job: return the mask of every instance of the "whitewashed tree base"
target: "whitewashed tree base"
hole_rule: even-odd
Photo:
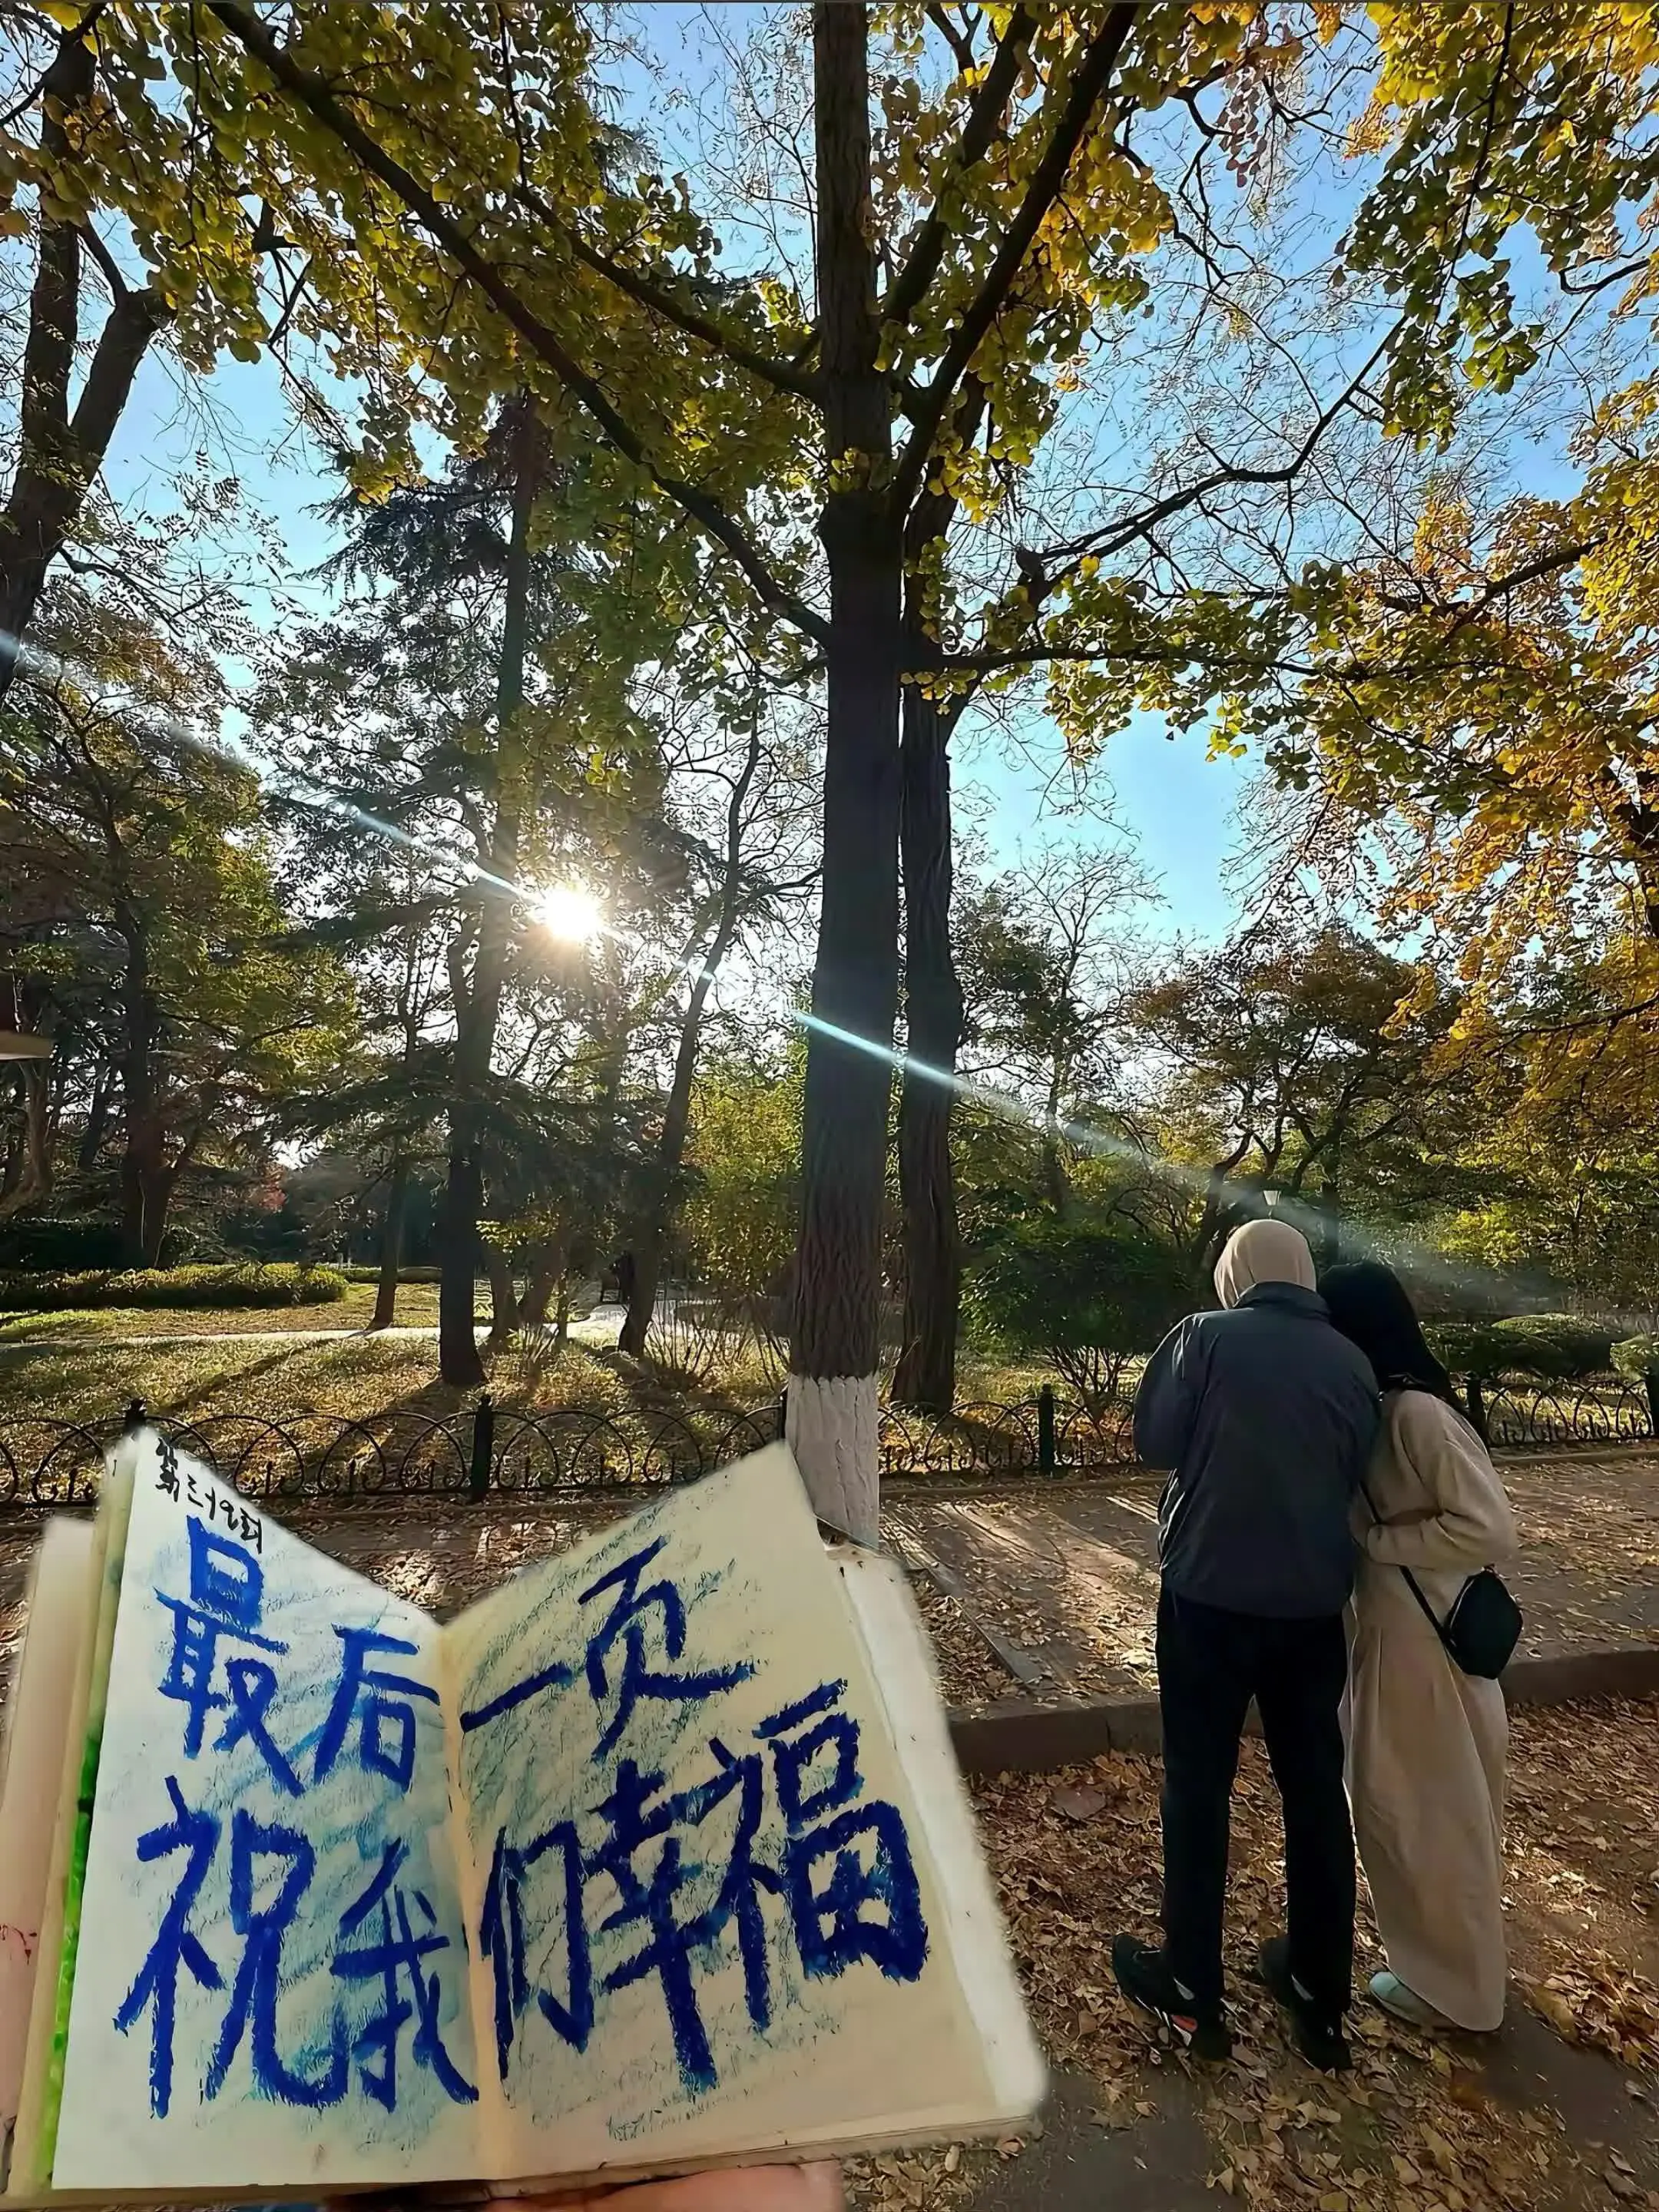
[[[876,1376],[808,1378],[792,1372],[787,1383],[786,1434],[818,1518],[871,1549],[879,1547],[879,1406]]]

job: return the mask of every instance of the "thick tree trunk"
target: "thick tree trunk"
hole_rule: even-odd
[[[3,1176],[0,1180],[0,1213],[9,1214],[41,1206],[52,1194],[53,1179],[50,1118],[50,1088],[46,1066],[25,1062],[18,1065],[20,1117],[15,1134],[15,1151],[9,1133]]]
[[[642,1356],[657,1297],[676,1182],[683,1164],[702,1023],[708,995],[735,934],[741,909],[744,809],[759,764],[761,744],[758,714],[750,736],[744,769],[733,785],[726,816],[726,838],[721,898],[714,933],[701,961],[682,1017],[675,1066],[653,1165],[652,1202],[634,1243],[635,1272],[617,1348],[637,1358]]]
[[[900,1097],[898,1151],[905,1263],[904,1343],[891,1385],[894,1402],[942,1414],[953,1404],[961,1279],[961,1255],[951,1137],[956,1059],[962,1033],[963,997],[951,946],[950,918],[953,879],[948,745],[953,716],[912,684],[903,695],[902,848],[905,902],[905,983],[908,1060]]]
[[[567,1256],[562,1244],[552,1243],[541,1246],[534,1253],[528,1270],[526,1290],[520,1304],[520,1318],[525,1323],[538,1327],[545,1325],[550,1303],[567,1271]]]
[[[53,1176],[49,1120],[50,1093],[46,1067],[24,1063],[21,1070],[23,1089],[25,1165],[23,1180],[32,1203],[43,1204],[52,1195]]]
[[[483,1202],[481,1181],[474,1159],[454,1143],[452,1131],[441,1220],[440,1225],[440,1367],[442,1381],[459,1388],[477,1388],[485,1381],[485,1370],[477,1348],[474,1321],[475,1282],[481,1247],[477,1226]]]
[[[177,1182],[177,1173],[164,1163],[154,1172],[145,1175],[143,1197],[142,1265],[148,1269],[161,1267],[172,1198]]]
[[[18,461],[0,521],[0,699],[8,689],[50,564],[61,550],[100,471],[147,347],[171,313],[158,293],[148,290],[120,292],[101,332],[73,416],[68,404],[77,336],[82,259],[81,236],[76,224],[42,216],[23,364]],[[77,28],[66,33],[46,78],[40,151],[49,165],[72,159],[67,118],[90,98],[96,69],[94,55]]]
[[[374,1312],[369,1327],[375,1331],[394,1325],[410,1170],[408,1160],[400,1155],[392,1163],[387,1185],[380,1245],[380,1268]]]
[[[440,1298],[440,1370],[444,1382],[463,1388],[478,1388],[486,1377],[472,1323],[473,1282],[479,1251],[478,1223],[483,1203],[483,1103],[489,1083],[513,926],[512,900],[501,890],[485,886],[481,891],[476,954],[470,982],[456,972],[456,1042],[454,1088],[451,1103]],[[529,532],[537,487],[538,428],[527,401],[521,400],[514,450],[514,495],[496,702],[496,748],[493,775],[494,829],[486,866],[498,884],[516,877],[520,825],[520,738],[515,726],[524,697],[531,559]]]
[[[788,1436],[819,1516],[865,1543],[878,1541],[878,1364],[882,1215],[897,975],[901,538],[881,488],[890,449],[889,398],[880,370],[869,216],[870,155],[866,8],[850,0],[818,0],[814,10],[819,307],[830,483],[820,525],[830,576],[822,901],[809,1031],[802,1148],[803,1193],[787,1410]]]

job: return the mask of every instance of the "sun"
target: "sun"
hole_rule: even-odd
[[[552,886],[539,896],[534,909],[543,927],[554,937],[569,943],[585,944],[598,936],[603,930],[603,909],[598,899],[580,884],[567,883]]]

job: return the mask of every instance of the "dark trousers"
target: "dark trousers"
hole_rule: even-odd
[[[1276,1620],[1231,1613],[1182,1598],[1165,1589],[1158,1603],[1157,1647],[1164,1752],[1164,1924],[1168,1964],[1202,2007],[1220,2003],[1224,1988],[1222,1948],[1231,1790],[1249,1700],[1255,1696],[1284,1815],[1290,1971],[1321,2008],[1340,2013],[1351,2002],[1356,1881],[1353,1839],[1345,1788],[1340,1709],[1346,1673],[1346,1638],[1341,1617]]]

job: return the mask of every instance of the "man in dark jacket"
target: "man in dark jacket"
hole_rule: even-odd
[[[1298,2046],[1315,2064],[1335,2070],[1348,2063],[1341,2020],[1350,2002],[1356,1883],[1340,1718],[1347,1666],[1343,1613],[1354,1577],[1349,1512],[1379,1425],[1377,1389],[1366,1358],[1330,1324],[1305,1238],[1287,1222],[1249,1223],[1229,1240],[1214,1278],[1224,1310],[1190,1316],[1166,1338],[1148,1364],[1137,1395],[1133,1429],[1139,1459],[1170,1473],[1159,1507],[1161,1588],[1156,1637],[1164,1750],[1164,1945],[1161,1950],[1119,1936],[1112,1957],[1119,1986],[1201,2057],[1225,2058],[1231,2047],[1223,2014],[1222,1945],[1231,1794],[1249,1705],[1255,1697],[1285,1818],[1288,1935],[1262,1947],[1261,1973],[1288,2012]]]

